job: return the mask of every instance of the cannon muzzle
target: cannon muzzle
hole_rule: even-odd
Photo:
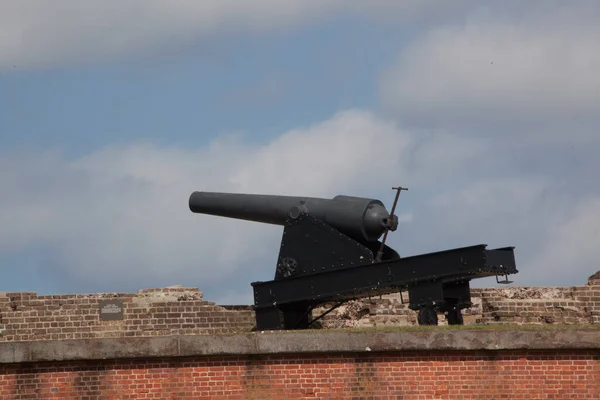
[[[322,221],[355,240],[371,242],[377,241],[385,231],[390,215],[381,201],[367,198],[339,195],[331,199],[272,195],[244,194],[205,192],[192,192],[189,201],[189,207],[191,212],[284,226],[289,218],[295,219],[301,214],[308,214]],[[396,230],[397,224],[397,217],[393,216],[390,231]]]

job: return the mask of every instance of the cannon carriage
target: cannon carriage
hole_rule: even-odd
[[[283,226],[283,233],[273,281],[251,282],[254,293],[254,307],[257,330],[306,329],[314,322],[349,300],[399,292],[408,291],[409,307],[418,312],[419,325],[438,325],[438,312],[447,313],[448,324],[463,324],[461,310],[471,306],[470,280],[494,276],[499,283],[510,283],[507,276],[517,273],[513,246],[488,250],[487,245],[483,244],[406,257],[402,257],[385,243],[388,233],[397,230],[398,219],[394,212],[402,188],[398,187],[395,200],[390,213],[378,199],[340,195],[329,199],[308,197],[205,192],[193,192],[189,199],[189,207],[192,212]],[[324,304],[333,304],[327,311],[313,318],[312,309]]]

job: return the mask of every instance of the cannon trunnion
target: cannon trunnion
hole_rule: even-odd
[[[462,324],[461,309],[470,307],[470,280],[492,276],[506,276],[517,273],[513,247],[488,250],[484,244],[401,258],[397,252],[384,244],[388,231],[396,231],[398,220],[394,213],[396,203],[389,214],[380,200],[348,196],[337,196],[332,199],[267,195],[193,192],[189,200],[189,208],[193,212],[279,225],[284,227],[274,279],[266,282],[252,282],[257,330],[304,329],[329,312],[349,300],[403,291],[409,291],[409,308],[419,311],[418,320],[420,325],[437,325],[437,312],[447,312],[449,324]],[[312,309],[323,304],[332,304],[331,308],[320,316],[311,319]],[[398,190],[396,201],[402,188],[393,188]],[[498,283],[510,283],[507,279]]]

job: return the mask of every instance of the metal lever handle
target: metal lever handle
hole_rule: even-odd
[[[385,244],[389,230],[393,227],[394,218],[394,214],[398,201],[400,194],[402,190],[408,190],[408,188],[400,187],[393,187],[392,190],[396,190],[396,194],[390,214],[386,222],[384,234],[379,251],[377,253],[375,260],[375,262],[380,262],[383,256],[383,252],[385,247]]]

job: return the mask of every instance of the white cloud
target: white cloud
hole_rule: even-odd
[[[0,156],[0,185],[7,194],[0,197],[0,251],[6,253],[48,246],[51,250],[47,268],[62,271],[65,278],[90,286],[107,289],[118,279],[122,284],[143,285],[145,281],[161,285],[181,283],[198,276],[206,286],[261,259],[270,277],[281,228],[260,224],[192,214],[187,205],[188,197],[194,190],[301,195],[331,197],[340,191],[351,194],[370,191],[403,174],[400,157],[409,140],[407,133],[365,112],[347,110],[320,124],[289,131],[265,146],[258,147],[246,144],[237,136],[224,136],[202,149],[160,148],[150,144],[138,144],[121,147],[109,147],[73,161],[68,160],[58,152],[26,153]]]
[[[600,237],[600,197],[591,197],[583,199],[572,209],[568,215],[556,224],[554,228],[548,232],[548,240],[544,243],[544,247],[532,258],[529,271],[525,271],[526,278],[549,282],[559,285],[563,282],[570,282],[572,275],[580,270],[584,272],[581,281],[600,269],[600,265],[598,261]]]
[[[452,134],[444,141],[445,133],[428,137],[422,146],[415,147],[409,172],[444,165],[444,173],[452,176],[448,169],[455,171],[452,183],[438,176],[439,190],[432,192],[432,202],[415,210],[416,221],[431,226],[429,239],[436,244],[444,240],[453,246],[481,242],[496,246],[515,245],[520,274],[515,280],[520,284],[546,285],[579,284],[600,267],[594,262],[598,237],[597,222],[599,191],[589,174],[600,167],[595,155],[600,147],[600,138],[597,127],[600,122],[600,49],[599,2],[580,1],[577,5],[549,1],[522,3],[513,8],[490,5],[473,8],[463,24],[438,26],[417,39],[400,53],[394,64],[385,70],[380,79],[380,92],[383,109],[395,118],[423,127],[443,127]],[[457,162],[461,154],[470,155],[470,162]],[[419,250],[432,250],[432,246],[418,246]]]
[[[377,118],[368,112],[353,111],[338,114],[328,121],[304,128],[293,130],[284,134],[257,152],[247,165],[230,178],[243,190],[258,192],[274,191],[289,194],[302,190],[308,195],[323,193],[334,196],[339,189],[351,190],[358,188],[366,190],[381,186],[373,180],[379,177],[386,182],[397,176],[402,177],[407,175],[402,169],[401,156],[410,143],[408,134],[403,133],[394,126]]]
[[[516,277],[519,284],[549,283],[546,278],[559,282],[581,283],[593,268],[589,262],[598,238],[593,224],[586,222],[585,216],[598,210],[564,194],[555,195],[550,177],[528,175],[514,177],[509,169],[495,177],[479,176],[478,165],[495,156],[494,167],[503,163],[483,140],[457,139],[458,148],[451,134],[407,132],[367,111],[349,110],[317,124],[288,131],[264,146],[246,144],[240,135],[224,135],[201,149],[161,148],[148,143],[106,148],[72,161],[57,152],[32,152],[0,156],[0,185],[6,195],[0,196],[0,253],[49,248],[46,267],[61,279],[88,291],[135,290],[141,287],[177,284],[193,285],[205,289],[218,282],[224,293],[234,293],[236,287],[221,283],[223,278],[247,273],[251,280],[271,279],[281,228],[263,224],[192,214],[186,205],[191,192],[197,190],[330,197],[339,193],[381,198],[389,206],[392,185],[400,183],[410,188],[399,208],[403,223],[387,242],[405,255],[483,243],[495,246],[515,245],[522,276]],[[583,263],[560,269],[580,249],[586,256],[572,259]],[[558,245],[567,236],[569,248],[561,253]],[[571,208],[582,207],[571,224]],[[554,275],[540,276],[541,264]]]
[[[37,151],[0,155],[0,253],[49,248],[48,269],[91,290],[113,290],[117,284],[130,290],[149,285],[191,284],[206,287],[220,278],[242,274],[248,266],[262,266],[251,274],[255,279],[271,278],[281,228],[190,213],[186,203],[193,190],[303,195],[329,197],[339,193],[387,198],[391,185],[401,184],[410,188],[400,204],[404,224],[388,241],[404,255],[480,243],[496,246],[515,245],[520,275],[515,278],[518,284],[580,284],[599,267],[594,264],[600,194],[592,171],[600,167],[596,161],[578,162],[574,157],[560,161],[565,152],[548,152],[544,145],[565,126],[568,139],[587,139],[584,150],[595,156],[598,140],[597,129],[591,129],[600,109],[599,53],[596,3],[587,3],[588,9],[562,8],[532,9],[516,18],[515,14],[472,14],[465,25],[439,28],[416,40],[381,78],[383,106],[396,118],[447,127],[444,131],[405,130],[369,112],[352,110],[336,114],[329,120],[288,131],[265,145],[249,144],[242,135],[221,135],[204,149],[160,148],[151,143],[109,147],[72,161],[59,152]],[[61,1],[0,3],[0,69],[13,63],[31,66],[66,65],[72,62],[102,60],[183,44],[221,32],[286,28],[345,12],[408,14],[418,9],[415,3],[393,2],[366,3],[257,1],[234,6],[227,2],[153,2],[87,3],[84,10],[79,2]],[[524,150],[514,137],[540,131]],[[489,130],[472,131],[471,120],[490,126]],[[238,299],[235,288],[224,286],[227,299]]]
[[[359,0],[288,0],[284,1],[264,0],[241,1],[221,0],[180,0],[176,1],[142,0],[98,1],[56,0],[52,1],[38,0],[15,1],[5,0],[0,3],[0,68],[29,68],[97,62],[119,58],[151,54],[155,51],[166,51],[212,39],[217,35],[235,33],[252,33],[292,28],[321,21],[346,13],[368,16],[394,15],[395,19],[409,19],[424,11],[439,13],[450,6],[439,0],[418,1],[414,0],[399,2],[387,0],[376,0],[366,3]]]
[[[598,252],[597,244],[600,239],[600,197],[597,193],[583,198],[574,196],[560,189],[550,177],[525,175],[508,178],[477,180],[437,195],[426,205],[414,211],[418,218],[418,222],[428,227],[428,243],[420,247],[421,252],[435,250],[430,243],[445,243],[451,247],[483,243],[488,244],[490,248],[514,246],[519,274],[513,277],[517,285],[583,285],[587,277],[600,269],[596,260]],[[475,286],[489,286],[491,282],[475,281]]]
[[[600,2],[586,1],[566,4],[554,1],[480,5],[468,13],[462,24],[436,26],[401,51],[394,63],[384,70],[380,78],[381,105],[387,114],[407,124],[423,128],[443,127],[447,133],[430,134],[414,149],[408,170],[411,174],[437,166],[449,179],[426,172],[418,179],[428,179],[439,188],[431,191],[431,203],[419,205],[415,210],[415,229],[421,230],[420,223],[429,227],[429,242],[416,244],[419,251],[431,251],[441,242],[456,246],[482,242],[494,246],[515,245],[520,274],[516,278],[517,284],[542,285],[580,284],[600,267],[594,261],[598,239],[597,218],[600,193],[591,172],[600,168],[596,155],[600,147],[598,128],[600,121],[600,47],[597,42],[600,37]],[[462,154],[471,161],[459,161]]]
[[[517,246],[521,255],[526,257],[520,261],[526,262],[528,257],[535,253],[536,249],[530,247],[545,243],[548,228],[557,226],[565,210],[561,195],[550,197],[551,181],[545,177],[525,175],[520,176],[486,179],[473,179],[464,184],[436,195],[430,199],[430,203],[424,208],[429,210],[429,222],[441,226],[440,230],[432,235],[446,236],[457,246],[461,243],[486,243],[492,247]]]
[[[555,2],[523,3],[518,11],[482,8],[471,13],[464,24],[437,27],[421,37],[401,52],[395,63],[382,74],[380,85],[382,102],[385,108],[403,118],[447,127],[451,124],[465,128],[475,121],[479,122],[478,128],[499,134],[497,129],[500,125],[504,136],[524,136],[523,123],[529,123],[527,132],[536,132],[549,141],[551,135],[592,140],[597,140],[597,130],[588,128],[591,122],[598,124],[600,105],[600,48],[597,41],[600,36],[600,2],[580,2],[557,6]],[[549,132],[549,128],[558,122],[562,122],[561,128],[571,129],[568,135],[561,131]],[[514,133],[509,130],[520,126]]]

